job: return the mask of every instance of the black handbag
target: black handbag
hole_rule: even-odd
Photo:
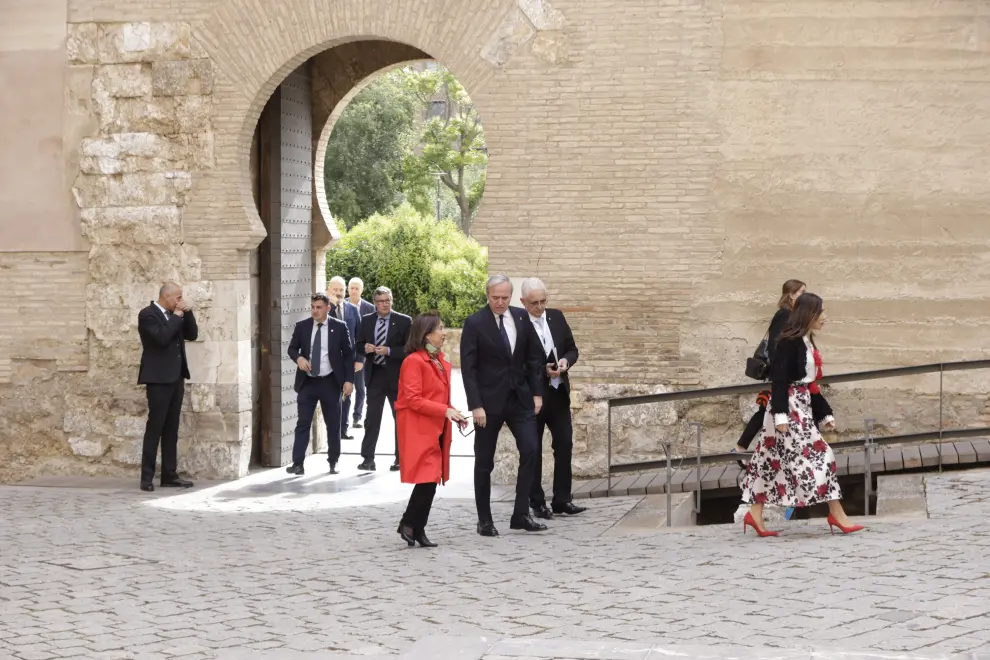
[[[750,378],[761,381],[765,381],[769,373],[769,359],[768,348],[769,332],[762,340],[754,353],[753,357],[746,359],[745,375]]]

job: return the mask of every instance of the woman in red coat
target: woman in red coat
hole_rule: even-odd
[[[411,548],[418,542],[423,547],[437,547],[424,533],[438,483],[445,484],[449,477],[452,422],[464,427],[467,423],[466,417],[450,405],[451,395],[451,364],[445,360],[441,350],[446,332],[438,313],[428,312],[419,315],[413,320],[400,372],[398,395],[395,405],[401,481],[415,485],[397,531]]]

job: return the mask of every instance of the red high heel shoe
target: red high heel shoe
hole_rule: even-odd
[[[865,529],[864,525],[855,524],[845,527],[836,520],[830,512],[827,517],[827,522],[829,526],[830,533],[834,535],[834,531],[833,527],[838,527],[843,534],[850,534]]]
[[[778,531],[760,530],[750,512],[747,512],[744,518],[744,534],[745,534],[747,526],[751,526],[760,537],[774,537],[779,535]]]

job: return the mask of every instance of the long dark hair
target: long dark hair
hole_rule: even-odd
[[[823,302],[821,297],[812,293],[805,292],[796,299],[794,306],[781,332],[780,340],[799,338],[809,335],[809,339],[814,343],[813,333],[811,333],[811,326],[821,314],[823,309]]]
[[[802,288],[807,286],[804,282],[796,279],[788,279],[782,286],[782,293],[778,303],[778,308],[790,310],[793,309],[794,300],[792,301],[791,296]]]
[[[427,341],[426,337],[436,329],[442,321],[439,312],[431,310],[417,315],[413,320],[407,341],[405,345],[405,351],[407,355],[425,348]]]

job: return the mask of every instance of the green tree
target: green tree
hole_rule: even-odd
[[[381,77],[355,96],[338,119],[329,140],[325,160],[324,178],[328,205],[333,217],[349,229],[362,220],[376,213],[388,214],[403,201],[404,157],[412,150],[415,137],[415,121],[420,111],[418,99],[406,83],[406,77],[402,71],[395,71]]]
[[[474,240],[466,236],[453,221],[424,217],[408,204],[403,204],[390,216],[375,214],[344,234],[327,255],[327,276],[360,277],[366,284],[365,292],[369,300],[375,287],[383,285],[392,289],[396,311],[412,315],[431,309],[438,310],[446,326],[459,327],[465,318],[485,304],[485,284],[487,276],[487,251]]]
[[[452,193],[458,210],[459,225],[465,235],[470,235],[472,221],[484,191],[488,156],[480,117],[465,89],[448,70],[441,67],[436,70],[404,72],[406,84],[424,109],[437,108],[436,112],[424,122],[419,140],[419,148],[406,156],[403,189],[409,202],[425,216],[437,213],[430,206],[439,203],[438,192],[434,192],[438,182]]]

